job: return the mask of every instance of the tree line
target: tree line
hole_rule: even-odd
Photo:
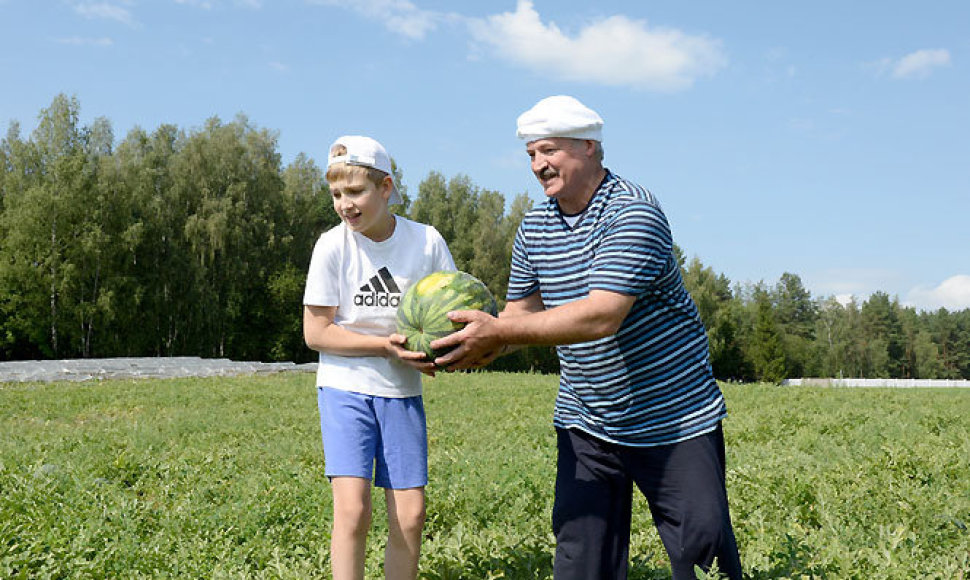
[[[254,125],[241,114],[228,123],[213,117],[191,131],[165,123],[151,132],[137,127],[116,143],[110,122],[103,117],[81,126],[78,99],[59,94],[39,115],[36,129],[25,139],[14,121],[0,144],[0,360],[189,355],[244,360],[315,360],[302,341],[302,296],[305,273],[316,237],[338,223],[320,165],[303,153],[284,167],[277,149],[277,133]],[[776,284],[736,284],[678,250],[684,277],[708,330],[715,373],[721,379],[777,381],[787,376],[829,376],[909,378],[970,378],[970,310],[919,312],[878,291],[861,303],[840,304],[832,298],[812,298],[795,274],[785,273]],[[394,208],[400,214],[435,226],[448,242],[458,267],[482,279],[499,299],[505,295],[512,241],[519,222],[532,203],[524,192],[507,203],[504,194],[477,187],[468,177],[430,173],[418,186],[415,197],[402,185],[405,204]],[[497,360],[492,369],[556,372],[558,363],[552,348],[532,347]]]

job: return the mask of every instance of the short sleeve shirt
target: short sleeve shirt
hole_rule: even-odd
[[[321,235],[314,247],[305,287],[304,304],[318,306],[337,306],[335,323],[349,330],[365,335],[388,336],[396,331],[396,311],[403,293],[414,283],[432,272],[455,269],[454,261],[443,238],[435,228],[397,216],[395,231],[389,239],[378,243],[350,229],[342,223]],[[383,357],[343,356],[320,352],[317,376],[317,385],[385,397],[408,397],[422,394],[420,372],[398,361]]]
[[[597,340],[557,347],[562,372],[553,423],[559,428],[577,428],[606,441],[633,446],[654,446],[682,441],[713,430],[726,415],[724,399],[711,371],[706,333],[693,300],[685,288],[673,249],[673,242],[668,222],[656,198],[643,188],[608,171],[580,219],[571,227],[565,222],[555,199],[529,212],[520,225],[514,242],[508,300],[521,299],[538,291],[546,309],[587,297],[592,289],[604,290],[637,297],[632,308],[616,334]]]

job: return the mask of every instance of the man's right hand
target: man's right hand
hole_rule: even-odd
[[[454,348],[444,355],[435,359],[434,363],[440,368],[447,370],[458,370],[480,368],[490,363],[502,353],[505,345],[497,331],[498,319],[485,312],[476,310],[449,311],[449,319],[458,323],[466,323],[465,327],[458,331],[431,343],[434,350]]]

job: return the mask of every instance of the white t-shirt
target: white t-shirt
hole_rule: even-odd
[[[303,304],[315,306],[337,306],[334,322],[347,330],[367,335],[388,336],[396,331],[396,312],[401,296],[411,285],[430,273],[443,270],[455,270],[455,264],[445,241],[435,228],[397,216],[393,236],[379,243],[349,229],[342,223],[321,235],[314,248],[309,268]],[[383,397],[408,397],[421,395],[421,373],[395,359],[370,356],[342,356],[320,352],[317,378],[317,385]]]

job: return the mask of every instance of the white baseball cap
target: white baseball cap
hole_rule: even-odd
[[[388,201],[389,205],[402,204],[403,200],[395,184],[390,158],[386,150],[378,141],[366,136],[347,135],[338,138],[330,147],[331,152],[336,145],[341,145],[346,148],[346,154],[332,157],[328,157],[327,167],[340,163],[373,168],[387,174],[392,180],[392,191]]]
[[[571,96],[557,95],[542,99],[530,109],[519,116],[517,120],[517,136],[528,142],[546,138],[563,137],[587,140],[602,141],[603,119],[596,113]]]

